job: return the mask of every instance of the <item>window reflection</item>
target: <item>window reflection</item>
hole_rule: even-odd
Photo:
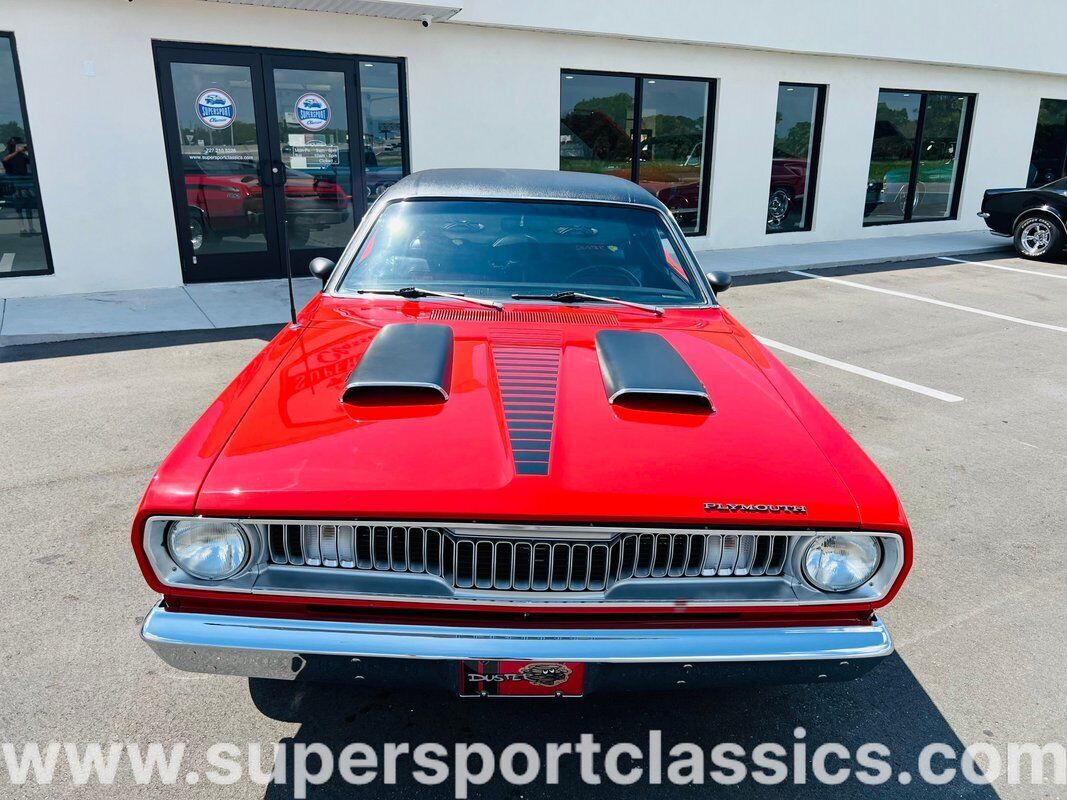
[[[694,233],[698,229],[700,211],[703,205],[702,159],[706,130],[709,84],[704,81],[660,79],[644,79],[642,86],[639,177],[639,183],[660,199],[672,212],[684,233]]]
[[[921,95],[916,93],[883,92],[879,94],[868,180],[868,196],[864,214],[869,222],[904,221],[907,197],[916,136]]]
[[[660,199],[670,209],[685,233],[699,233],[706,213],[707,199],[703,176],[703,152],[708,132],[712,84],[708,80],[590,74],[567,72],[561,74],[560,169],[613,175],[636,181]]]
[[[948,94],[928,94],[926,104],[919,156],[919,164],[913,202],[913,219],[947,219],[953,216],[952,202],[959,175],[959,160],[964,132],[964,118],[968,100],[967,96]]]
[[[346,244],[354,229],[351,187],[351,170],[348,160],[349,139],[345,77],[343,72],[291,69],[274,69],[274,80],[281,160],[285,167],[284,210],[290,248],[341,248]]]
[[[359,70],[363,131],[364,184],[366,188],[366,200],[369,205],[387,188],[398,181],[404,175],[404,147],[400,101],[399,68],[396,63],[364,61],[360,63]]]
[[[1041,99],[1026,187],[1041,186],[1067,175],[1067,115],[1067,100]]]
[[[811,229],[815,184],[815,169],[819,144],[824,88],[820,86],[792,84],[780,84],[779,88],[767,215],[767,232],[802,231]]]
[[[633,150],[632,141],[635,99],[635,79],[627,77],[575,74],[563,74],[561,84],[560,168],[564,170],[610,174],[629,179],[632,175]]]
[[[265,251],[266,246],[263,192],[260,182],[260,159],[250,67],[209,64],[171,63],[171,70],[175,104],[181,140],[181,164],[183,169],[192,247],[196,255]]]
[[[35,173],[34,155],[23,111],[23,101],[18,86],[13,39],[0,35],[0,273],[5,276],[48,273],[50,269]]]
[[[971,110],[969,96],[960,94],[883,91],[879,94],[865,209],[865,224],[951,218],[955,216],[967,124]]]

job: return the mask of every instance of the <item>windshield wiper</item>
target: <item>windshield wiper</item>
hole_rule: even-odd
[[[518,300],[545,300],[564,303],[597,302],[613,303],[649,312],[660,316],[664,315],[664,309],[657,306],[627,301],[616,298],[603,297],[572,291],[561,291],[550,294],[513,294],[512,298]]]
[[[396,296],[408,299],[416,299],[430,297],[452,298],[482,306],[490,307],[499,310],[503,309],[502,303],[485,299],[468,297],[461,293],[453,293],[441,292],[414,287],[405,287],[396,289],[361,289],[356,292],[360,294],[370,294]]]

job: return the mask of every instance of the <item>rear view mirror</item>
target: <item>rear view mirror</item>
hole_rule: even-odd
[[[309,270],[313,276],[319,278],[324,286],[329,279],[335,267],[335,262],[325,257],[315,257],[309,264]]]
[[[732,284],[732,276],[727,272],[719,270],[706,272],[706,276],[710,282],[713,290],[716,294],[720,294],[728,289]]]

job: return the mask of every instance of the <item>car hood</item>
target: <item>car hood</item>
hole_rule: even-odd
[[[205,478],[197,499],[198,513],[394,519],[668,522],[687,524],[853,525],[859,522],[856,504],[843,480],[765,375],[751,360],[718,309],[677,310],[660,317],[600,306],[576,308],[513,306],[505,314],[446,301],[441,303],[324,298],[310,324],[250,405]],[[341,400],[347,378],[382,327],[398,322],[447,324],[453,331],[451,386],[447,400],[354,405]],[[609,404],[594,336],[604,328],[656,332],[668,341],[707,389],[715,411],[685,407],[630,408]],[[544,347],[559,355],[547,475],[517,474],[495,357],[509,347]],[[806,515],[739,506],[804,505]],[[736,510],[708,513],[705,503],[735,504]]]

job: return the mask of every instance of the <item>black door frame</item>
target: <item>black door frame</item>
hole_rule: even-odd
[[[275,211],[274,226],[284,240],[286,214],[284,192],[284,181],[278,181],[275,177],[279,172],[284,175],[286,168],[281,159],[284,143],[279,140],[277,113],[277,96],[274,72],[279,69],[294,70],[317,70],[343,73],[346,98],[346,120],[349,143],[349,185],[343,188],[352,194],[352,214],[357,220],[367,209],[363,162],[364,157],[361,102],[358,79],[358,62],[354,58],[319,55],[278,55],[270,53],[263,56],[264,66],[263,73],[264,89],[270,109],[268,116],[271,124],[268,133],[270,156],[268,167],[271,174],[271,184]],[[341,248],[313,248],[301,247],[300,258],[292,263],[294,275],[309,275],[307,265],[314,257],[323,256],[336,260]],[[283,261],[281,278],[285,274]]]
[[[281,244],[276,225],[270,225],[269,221],[277,218],[274,192],[269,190],[273,185],[269,167],[271,154],[268,133],[269,122],[263,97],[255,97],[254,108],[264,220],[265,251],[206,256],[225,264],[220,270],[220,264],[200,265],[197,260],[205,257],[195,255],[189,235],[189,209],[183,177],[184,173],[181,150],[182,139],[174,96],[171,63],[197,63],[248,68],[254,96],[257,86],[263,87],[262,60],[251,53],[229,52],[219,49],[206,53],[193,49],[157,47],[155,51],[158,84],[160,88],[167,157],[183,278],[186,283],[204,282],[210,280],[238,280],[269,276],[263,274],[263,264],[278,263],[281,256]]]
[[[153,41],[153,52],[178,244],[183,278],[186,283],[275,278],[285,276],[284,230],[285,216],[283,186],[273,178],[280,165],[281,144],[277,129],[274,69],[321,69],[344,72],[346,96],[353,215],[358,219],[367,209],[365,181],[363,114],[359,74],[359,62],[391,63],[397,65],[402,152],[401,174],[410,172],[410,147],[405,58],[167,41]],[[216,262],[210,270],[196,264],[189,235],[188,209],[184,185],[179,179],[184,173],[181,161],[181,136],[175,105],[170,67],[171,63],[198,63],[249,67],[255,98],[255,117],[265,220],[266,250],[249,254],[235,253],[210,257],[227,262],[221,270]],[[292,263],[293,275],[308,275],[307,263],[313,256],[330,254],[327,249],[301,250],[301,259]]]

